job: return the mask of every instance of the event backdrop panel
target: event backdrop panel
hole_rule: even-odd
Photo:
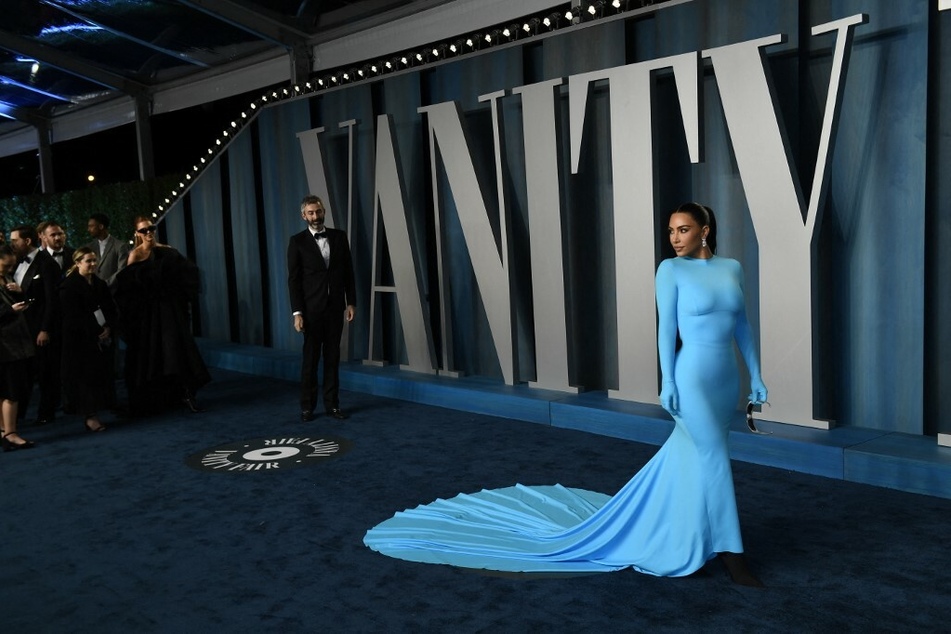
[[[236,160],[230,160],[231,197],[259,197],[272,343],[277,349],[297,349],[287,304],[284,251],[289,235],[302,229],[298,200],[308,189],[308,161],[297,136],[318,127],[328,199],[340,227],[348,214],[362,310],[351,330],[355,357],[406,363],[420,348],[432,371],[454,371],[519,382],[554,379],[567,393],[577,386],[656,403],[652,276],[657,263],[668,255],[665,226],[669,210],[686,199],[710,203],[720,219],[720,254],[743,262],[749,312],[765,350],[766,379],[777,402],[772,413],[789,411],[787,382],[809,381],[806,419],[785,422],[850,425],[920,434],[923,430],[922,387],[925,372],[925,166],[928,135],[928,3],[696,1],[563,33],[356,85],[270,105],[243,134],[257,134],[260,192],[234,184]],[[766,345],[790,332],[804,332],[806,355],[790,366]],[[386,300],[369,286],[389,284],[409,267],[415,292]],[[429,348],[411,342],[408,304],[422,313]],[[565,379],[538,361],[548,349],[564,349]],[[813,235],[800,227],[812,200],[820,200]],[[393,250],[397,236],[405,234],[412,256]],[[788,172],[775,171],[776,146],[786,156]],[[841,88],[839,109],[826,104],[827,94]],[[381,187],[381,176],[394,176],[397,194]],[[835,46],[853,33],[845,58]],[[835,21],[830,31],[812,34],[811,27]],[[544,291],[563,285],[554,303]],[[841,87],[833,82],[838,71],[846,71]],[[807,279],[805,294],[792,280]],[[776,309],[793,298],[788,314]],[[764,120],[779,132],[756,128]],[[562,302],[564,316],[550,310]],[[830,129],[824,117],[837,114]]]

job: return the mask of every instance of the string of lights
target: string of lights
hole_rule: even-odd
[[[657,4],[665,0],[596,0],[580,4],[568,3],[540,14],[532,14],[520,20],[495,26],[448,40],[436,42],[411,51],[406,51],[388,57],[315,73],[305,83],[269,89],[263,93],[222,130],[221,134],[163,201],[152,214],[156,224],[160,223],[172,208],[191,187],[205,168],[228,147],[239,131],[254,119],[266,107],[281,101],[322,92],[363,81],[376,80],[391,74],[473,54],[489,48],[543,36],[552,32]]]

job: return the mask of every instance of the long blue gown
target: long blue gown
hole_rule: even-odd
[[[759,377],[758,361],[744,306],[741,267],[737,261],[718,257],[699,259],[683,257],[662,261],[655,278],[659,319],[658,336],[661,368],[665,381],[673,377],[679,396],[679,411],[674,412],[675,428],[658,452],[615,496],[559,486],[517,486],[465,494],[401,512],[368,531],[363,542],[375,551],[404,560],[510,572],[604,572],[628,567],[657,576],[690,575],[720,551],[743,552],[727,443],[730,420],[735,415],[739,385],[733,342],[735,338],[753,376]],[[678,330],[684,345],[674,352]]]

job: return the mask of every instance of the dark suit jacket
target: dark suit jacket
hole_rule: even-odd
[[[62,260],[60,280],[65,279],[66,272],[73,266],[72,257],[74,250],[71,246],[64,246]],[[48,250],[42,249],[46,251],[50,256],[54,264],[58,264]],[[98,254],[98,247],[96,251]]]
[[[356,305],[354,275],[348,241],[345,231],[327,228],[330,251],[330,264],[326,265],[317,243],[308,228],[290,238],[287,255],[289,294],[292,312],[302,312],[306,322],[320,319],[328,310],[341,316],[347,305]]]
[[[131,248],[127,242],[122,241],[110,234],[105,243],[103,253],[99,256],[99,241],[95,239],[85,245],[100,257],[97,272],[97,276],[107,282],[110,287],[114,285],[116,274],[126,266],[128,255]]]
[[[28,325],[31,333],[34,337],[41,331],[52,332],[58,332],[58,286],[62,277],[62,272],[53,257],[45,249],[40,249],[32,260],[20,286],[25,299],[34,299],[33,303],[24,313]]]

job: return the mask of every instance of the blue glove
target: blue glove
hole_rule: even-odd
[[[673,415],[679,411],[679,395],[675,383],[672,381],[665,381],[662,385],[662,390],[660,396],[660,403],[664,409]]]

